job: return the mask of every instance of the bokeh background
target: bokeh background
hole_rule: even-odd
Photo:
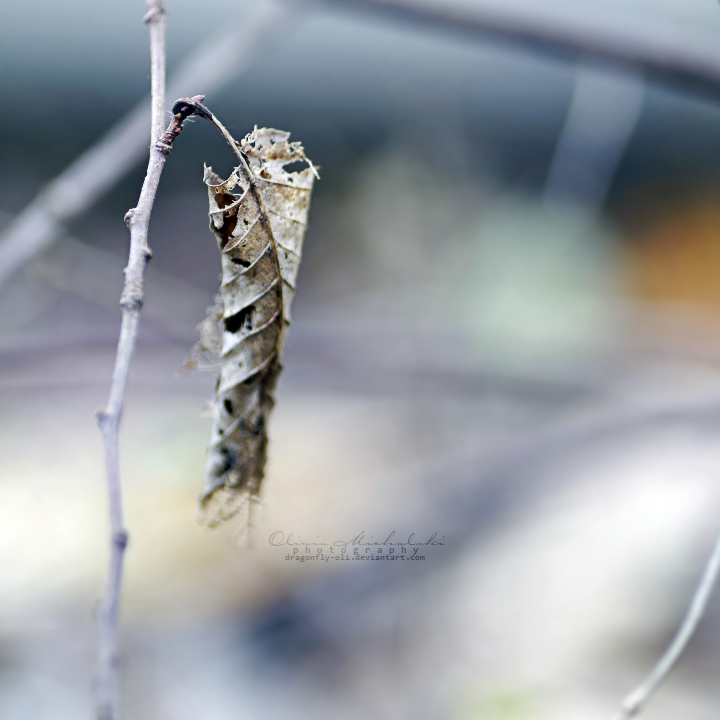
[[[246,516],[213,532],[196,523],[214,377],[205,373],[180,374],[218,285],[219,257],[208,227],[202,163],[229,174],[233,159],[211,126],[198,122],[186,127],[166,166],[152,222],[147,299],[122,432],[122,469],[130,544],[122,607],[123,715],[136,720],[310,720],[327,719],[530,720],[610,717],[624,694],[644,675],[674,632],[720,524],[720,177],[720,7],[710,0],[547,0],[421,0],[390,14],[385,1],[295,3],[166,0],[170,76],[198,45],[226,38],[247,51],[211,93],[199,80],[181,94],[207,93],[206,103],[237,137],[263,125],[290,130],[320,167],[290,337],[271,430],[270,458],[262,502],[248,534]],[[61,234],[0,286],[0,717],[9,720],[68,720],[90,716],[94,653],[94,610],[104,585],[108,535],[101,443],[93,415],[106,401],[119,323],[118,301],[129,237],[122,216],[136,201],[145,168],[141,158],[82,213],[62,222]],[[143,2],[28,0],[0,5],[0,235],[35,196],[147,94],[149,64]],[[647,718],[716,718],[720,656],[720,601],[715,600],[679,668],[647,711]],[[274,531],[315,542],[385,537],[442,542],[422,549],[423,561],[305,562],[286,560],[290,548],[270,545]],[[510,37],[482,24],[498,17],[521,32]],[[580,50],[598,43],[614,50],[603,57]],[[630,53],[666,63],[623,63]]]

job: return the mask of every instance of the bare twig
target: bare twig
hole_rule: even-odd
[[[694,593],[690,605],[676,634],[669,646],[646,679],[626,697],[619,712],[614,716],[613,720],[628,720],[638,715],[663,681],[668,675],[685,650],[703,616],[716,582],[720,566],[720,535],[718,535],[700,581]]]
[[[169,150],[169,145],[157,143],[162,127],[162,117],[165,100],[165,36],[166,20],[161,0],[147,0],[148,11],[145,18],[150,31],[152,107],[151,137],[152,143],[148,168],[137,207],[129,211],[126,218],[131,234],[129,259],[125,274],[125,283],[121,299],[122,321],[109,399],[105,410],[98,413],[98,422],[104,438],[106,472],[108,485],[111,537],[110,561],[106,592],[99,610],[98,625],[98,663],[96,683],[96,720],[117,720],[119,699],[118,646],[117,636],[119,604],[124,553],[128,540],[128,534],[123,525],[121,490],[119,471],[119,428],[132,357],[136,341],[140,310],[142,306],[145,267],[151,256],[147,241],[149,219],[163,166]]]
[[[164,82],[156,76],[164,71],[164,37],[165,23],[162,0],[147,0],[149,11],[145,17],[150,27],[151,43],[153,103],[152,142],[149,164],[137,206],[129,210],[125,217],[130,230],[130,253],[121,300],[122,322],[107,409],[98,412],[98,423],[103,434],[110,505],[111,536],[111,553],[108,583],[99,616],[97,700],[97,720],[117,720],[118,675],[117,670],[117,620],[124,552],[129,536],[123,526],[119,466],[119,428],[132,358],[136,342],[140,313],[144,299],[144,272],[151,255],[147,240],[149,221],[164,164],[175,140],[181,132],[184,121],[192,115],[213,116],[202,104],[203,95],[179,100],[173,106],[173,119],[163,135],[158,138],[165,95]]]
[[[86,210],[138,163],[147,151],[147,128],[151,116],[146,98],[135,107],[102,138],[40,192],[36,197],[0,234],[0,287],[33,257],[53,242],[62,231],[62,223]],[[216,33],[187,57],[171,79],[168,90],[171,97],[187,96],[193,88],[203,87],[206,93],[220,88],[247,67],[255,57],[258,46],[268,43],[268,38],[295,16],[283,5],[273,1],[263,3],[250,15]]]

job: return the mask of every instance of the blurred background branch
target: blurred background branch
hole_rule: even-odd
[[[85,211],[141,160],[147,152],[147,127],[150,120],[150,104],[148,99],[141,102],[122,119],[95,145],[86,151],[60,175],[42,189],[38,196],[4,228],[0,236],[0,287],[33,257],[47,248],[62,231],[62,224]],[[223,23],[221,28],[186,57],[168,82],[168,96],[173,98],[193,96],[200,85],[207,92],[215,92],[246,68],[260,48],[292,21],[293,12],[278,0],[262,3],[253,10],[232,21]]]
[[[720,81],[720,59],[716,53],[708,52],[701,46],[685,42],[681,34],[668,33],[666,28],[656,27],[649,16],[640,24],[623,28],[621,32],[599,25],[592,13],[583,11],[576,14],[552,12],[553,8],[535,3],[506,3],[495,0],[478,0],[474,2],[438,2],[434,0],[321,0],[325,4],[340,8],[376,13],[400,22],[418,24],[433,30],[473,36],[492,41],[509,43],[521,50],[541,53],[565,60],[582,60],[619,66],[644,73],[650,80],[674,84],[715,95]]]
[[[567,115],[550,166],[544,189],[545,198],[549,201],[557,200],[574,204],[586,212],[594,215],[602,210],[616,172],[639,118],[645,93],[643,77],[630,71],[619,73],[580,64],[576,70],[573,92]],[[606,113],[608,107],[614,108],[612,113]]]
[[[553,55],[568,60],[592,61],[608,64],[631,73],[642,72],[649,80],[681,85],[685,88],[714,92],[720,82],[720,59],[695,45],[683,42],[684,38],[660,32],[653,34],[653,24],[628,29],[622,36],[599,28],[587,17],[568,21],[561,16],[547,19],[539,9],[519,11],[497,2],[479,2],[467,7],[423,1],[388,0],[323,0],[320,5],[380,14],[404,23],[420,24],[434,31],[477,36],[495,41],[507,42],[529,51]],[[0,286],[32,257],[50,244],[57,235],[59,225],[85,210],[139,161],[145,149],[142,131],[149,115],[147,101],[143,101],[96,145],[85,153],[61,175],[43,189],[41,193],[0,235]],[[293,11],[306,12],[313,4],[304,1],[268,0],[198,48],[178,68],[169,85],[169,96],[188,96],[200,85],[213,93],[244,69],[271,36],[293,25]],[[552,184],[559,170],[556,166],[550,179]]]
[[[240,76],[209,100],[237,137],[258,125],[289,128],[321,166],[271,441],[266,496],[257,520],[257,549],[247,558],[229,535],[202,533],[194,519],[208,428],[200,410],[213,390],[209,374],[177,375],[217,286],[217,264],[200,177],[203,162],[225,173],[228,151],[212,129],[197,126],[173,152],[153,214],[153,259],[123,434],[128,522],[133,528],[124,595],[125,707],[135,720],[257,717],[497,720],[602,718],[628,682],[652,665],[678,624],[717,527],[720,328],[720,225],[716,173],[720,110],[708,97],[720,52],[718,7],[703,0],[450,0],[446,3],[295,3],[261,30]],[[92,670],[94,638],[88,615],[104,573],[100,454],[90,416],[102,401],[113,356],[127,232],[121,216],[137,196],[140,166],[59,229],[60,235],[7,283],[0,304],[0,560],[7,589],[0,604],[0,715],[67,720],[89,715],[86,679]],[[75,0],[61,7],[66,32],[53,32],[59,5],[40,0],[42,23],[15,4],[0,7],[6,97],[0,202],[5,219],[21,212],[41,183],[59,173],[144,91],[146,37],[130,5]],[[702,626],[653,710],[659,720],[716,718],[720,606],[712,597]],[[405,533],[442,539],[420,563],[299,563],[262,540],[277,530],[320,541]],[[172,0],[169,68],[183,66],[182,52],[239,11],[238,0],[199,7],[193,0]],[[74,108],[52,118],[59,143],[37,144],[50,107]],[[226,36],[228,55],[248,50],[243,28]],[[208,42],[211,72],[231,71]],[[264,7],[246,2],[242,18]],[[205,90],[193,81],[179,95]],[[93,63],[75,49],[93,47]]]

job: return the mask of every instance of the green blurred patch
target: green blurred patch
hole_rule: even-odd
[[[547,716],[540,707],[538,700],[524,689],[498,688],[493,690],[488,690],[480,694],[470,694],[459,707],[456,713],[451,716],[451,720],[544,720]]]

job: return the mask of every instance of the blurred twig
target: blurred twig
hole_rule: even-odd
[[[614,716],[614,720],[628,720],[638,715],[663,681],[668,675],[685,650],[703,616],[716,582],[720,566],[720,535],[718,535],[711,554],[684,618],[674,638],[665,652],[646,679],[633,691],[624,700],[620,711]]]
[[[53,242],[62,231],[61,224],[86,210],[139,162],[147,150],[147,127],[151,117],[149,101],[145,99],[136,106],[107,133],[98,143],[88,150],[40,192],[36,197],[0,234],[0,287],[33,257]],[[250,15],[230,24],[222,33],[214,33],[210,39],[196,48],[178,68],[167,87],[171,98],[194,94],[199,86],[207,93],[219,89],[252,62],[258,47],[267,42],[268,36],[280,27],[284,27],[291,16],[284,5],[272,1],[263,3]]]
[[[342,8],[365,10],[403,21],[472,36],[482,36],[564,59],[585,59],[640,69],[651,78],[716,94],[720,79],[720,56],[700,45],[686,42],[676,33],[663,36],[653,33],[647,22],[633,28],[625,26],[617,32],[609,32],[598,26],[587,13],[582,21],[547,14],[547,3],[537,3],[537,10],[530,11],[530,6],[519,13],[511,4],[477,0],[468,7],[453,7],[438,0],[317,0],[325,4]]]
[[[546,200],[562,199],[572,201],[591,215],[600,210],[641,112],[644,98],[644,83],[642,77],[630,72],[618,75],[583,64],[577,68],[572,98],[550,167],[544,190]]]
[[[63,235],[50,249],[36,258],[29,267],[29,270],[57,289],[114,311],[117,307],[117,299],[122,287],[122,271],[127,260],[116,253],[89,245],[68,235]],[[147,288],[143,312],[165,335],[186,345],[196,340],[195,326],[205,315],[210,296],[192,284],[154,267],[151,271],[152,284]]]

